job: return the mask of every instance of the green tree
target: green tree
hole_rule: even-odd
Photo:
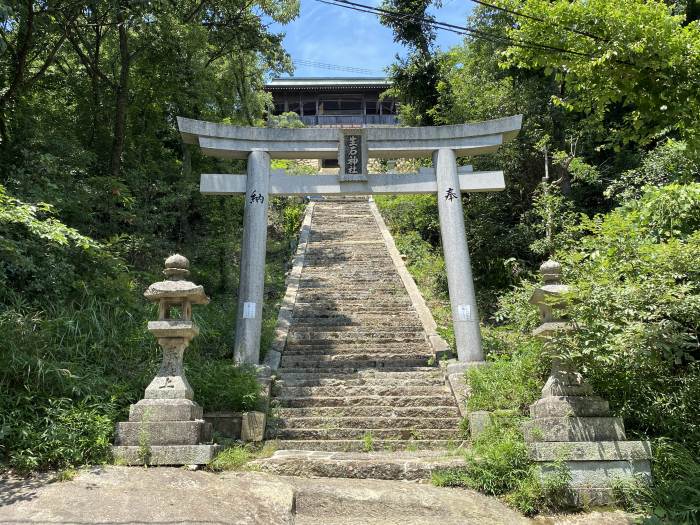
[[[589,1],[501,0],[498,5],[518,12],[506,34],[515,42],[503,53],[505,65],[527,69],[543,70],[547,74],[552,74],[562,82],[563,92],[552,97],[553,102],[564,109],[586,115],[585,124],[596,130],[599,139],[617,146],[633,141],[646,144],[670,133],[680,133],[695,150],[700,144],[700,130],[697,117],[700,99],[697,88],[700,77],[700,28],[696,21],[684,25],[685,14],[674,14],[674,7],[657,0],[597,0]]]

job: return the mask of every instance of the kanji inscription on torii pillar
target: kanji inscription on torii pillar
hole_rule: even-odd
[[[522,115],[488,121],[459,125],[424,127],[305,128],[259,128],[231,126],[177,117],[184,142],[198,145],[206,155],[248,160],[247,174],[201,174],[200,191],[206,194],[246,194],[241,260],[239,302],[234,353],[237,363],[259,364],[267,223],[268,195],[309,195],[426,193],[436,195],[458,358],[463,363],[484,361],[469,251],[466,239],[461,192],[499,191],[505,188],[503,171],[475,172],[468,166],[458,166],[456,158],[495,152],[503,143],[513,139],[521,129]],[[282,170],[270,170],[270,161],[274,159],[339,159],[339,175],[289,176]],[[416,174],[367,174],[367,159],[423,158],[432,156],[433,168],[419,168]]]

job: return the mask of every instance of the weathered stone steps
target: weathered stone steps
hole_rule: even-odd
[[[278,389],[287,386],[345,386],[349,387],[365,385],[370,386],[395,387],[406,386],[443,386],[443,379],[438,377],[434,378],[404,379],[377,378],[371,377],[366,378],[348,379],[337,377],[309,377],[305,375],[300,377],[289,377],[275,381],[275,387]]]
[[[428,480],[434,471],[443,469],[458,469],[464,467],[464,459],[459,455],[446,455],[445,451],[399,452],[330,452],[287,450],[278,450],[269,458],[255,461],[251,464],[262,471],[283,475],[311,477],[339,477],[359,479]]]
[[[380,405],[378,406],[361,406],[327,407],[281,408],[276,409],[276,416],[287,418],[310,417],[376,417],[382,415],[386,417],[407,418],[423,418],[427,417],[448,418],[452,418],[459,417],[459,410],[454,406],[404,407],[396,407]]]
[[[417,385],[403,386],[362,385],[360,386],[345,386],[342,391],[345,396],[365,396],[369,395],[382,396],[423,395],[440,395],[446,392],[444,387],[435,385],[425,386],[415,386]],[[292,397],[332,397],[338,393],[338,386],[310,386],[306,387],[292,386],[284,386],[280,389],[279,398]]]
[[[287,350],[285,354],[287,357],[292,356],[304,356],[308,357],[317,356],[327,356],[357,354],[384,355],[394,354],[413,355],[425,355],[425,346],[418,343],[387,343],[386,346],[371,344],[336,344],[316,345],[301,345],[295,346]]]
[[[342,429],[347,428],[371,430],[376,429],[385,429],[389,427],[393,430],[405,429],[416,430],[455,429],[459,424],[459,418],[447,418],[429,417],[418,419],[411,417],[389,417],[373,416],[361,417],[357,416],[347,417],[323,416],[325,417],[286,417],[281,420],[278,428],[305,429],[334,428]]]
[[[418,324],[410,324],[415,321],[409,318],[397,319],[383,319],[377,318],[370,323],[366,322],[350,321],[342,319],[335,320],[327,318],[309,322],[303,322],[295,321],[294,326],[293,333],[311,333],[316,334],[326,332],[333,332],[331,333],[344,332],[361,333],[370,332],[374,330],[399,332],[408,331],[420,331],[422,327]]]
[[[357,439],[336,439],[332,440],[326,439],[319,440],[305,439],[277,439],[276,443],[279,450],[301,450],[362,452],[367,450],[370,444],[367,440]],[[373,436],[371,443],[371,450],[380,451],[429,450],[442,450],[455,447],[461,443],[461,439],[435,439],[429,440],[409,439],[405,440],[399,439],[379,439]]]
[[[448,439],[456,440],[460,438],[459,431],[454,429],[424,429],[402,428],[376,428],[372,429],[362,428],[321,428],[279,428],[276,435],[280,439],[302,439],[325,440],[350,440],[365,439],[371,435],[372,439],[389,440],[425,440]]]
[[[379,370],[371,369],[346,368],[329,371],[307,370],[295,368],[279,368],[276,373],[277,377],[282,379],[295,378],[301,377],[306,379],[315,378],[331,378],[342,379],[373,378],[380,379],[384,378],[391,379],[399,379],[403,377],[410,379],[419,379],[423,377],[434,379],[437,378],[442,378],[442,372],[434,367],[414,367],[411,369],[392,369],[387,367]]]
[[[438,406],[443,406],[453,401],[452,395],[447,393],[440,395],[432,395],[392,396],[366,396],[344,397],[314,397],[310,396],[298,397],[277,397],[276,400],[279,405],[283,407],[307,407],[370,406],[411,407],[421,406],[425,407]]]
[[[345,359],[341,358],[328,361],[320,361],[316,359],[297,359],[293,356],[283,356],[281,360],[282,365],[288,367],[294,367],[314,369],[325,369],[340,368],[348,366],[358,368],[362,367],[367,368],[381,368],[385,366],[391,367],[402,366],[416,366],[427,363],[429,357],[415,357],[411,355],[403,357],[390,355],[385,358],[378,355],[369,360],[357,359]]]
[[[435,358],[421,323],[385,244],[382,234],[366,201],[354,199],[319,202],[314,205],[311,228],[289,328],[273,392],[274,418],[269,422],[270,436],[281,440],[278,447],[312,450],[366,450],[369,445],[395,450],[442,447],[459,439],[459,413],[451,392],[446,388],[442,372],[429,364]]]
[[[395,341],[399,342],[408,341],[425,341],[425,333],[421,330],[381,330],[377,328],[363,328],[352,330],[331,330],[324,328],[298,330],[294,329],[289,331],[288,340],[294,343],[309,342],[306,344],[312,344],[317,345],[325,342],[346,341],[354,343],[379,340],[384,341]]]

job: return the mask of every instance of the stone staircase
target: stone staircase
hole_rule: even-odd
[[[310,233],[286,342],[273,389],[273,416],[268,425],[268,438],[277,439],[280,449],[331,451],[404,450],[443,448],[460,441],[458,408],[441,369],[433,364],[433,352],[419,318],[390,256],[378,225],[366,198],[345,198],[314,203]]]

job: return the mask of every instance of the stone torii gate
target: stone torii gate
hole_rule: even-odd
[[[458,356],[460,363],[484,361],[469,252],[466,239],[461,192],[499,191],[505,188],[503,171],[473,172],[471,167],[457,167],[456,157],[492,153],[505,142],[514,138],[521,128],[522,115],[470,124],[429,127],[307,128],[265,128],[239,127],[178,117],[178,126],[185,143],[199,145],[204,154],[227,159],[247,159],[247,174],[201,174],[200,192],[213,195],[246,194],[242,243],[239,294],[234,354],[237,363],[259,364],[269,195],[315,195],[424,193],[437,194],[441,234]],[[270,170],[270,159],[339,159],[340,175],[287,175],[284,170]],[[432,156],[433,166],[410,174],[367,174],[367,158],[389,159],[426,157]]]

